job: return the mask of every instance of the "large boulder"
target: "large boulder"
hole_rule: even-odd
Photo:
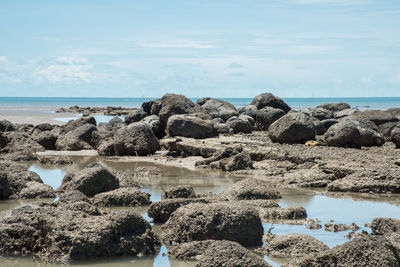
[[[221,118],[225,121],[231,117],[236,116],[239,114],[235,106],[230,103],[226,101],[214,99],[208,99],[205,101],[197,101],[198,104],[201,105],[204,110],[204,112],[212,116],[212,118]]]
[[[346,109],[350,108],[350,105],[347,103],[326,103],[324,104],[318,105],[317,108],[322,108],[328,110],[332,112],[337,112]]]
[[[280,193],[269,186],[267,184],[253,178],[247,178],[232,185],[232,186],[221,193],[220,196],[228,199],[229,200],[245,200],[266,199],[277,199],[281,198]]]
[[[145,102],[143,102],[141,107],[143,110],[145,112],[150,115],[154,115],[158,116],[159,113],[161,109],[162,105],[162,100],[160,99],[155,99],[157,100],[152,100]]]
[[[4,132],[15,131],[16,129],[15,125],[9,121],[7,120],[1,120],[0,123],[0,132]]]
[[[22,189],[20,193],[19,192],[19,197],[23,199],[46,198],[55,198],[56,196],[54,191],[52,187],[48,185],[39,182],[33,181],[26,183],[26,187]]]
[[[147,205],[151,204],[150,198],[150,194],[141,191],[140,189],[131,187],[133,188],[121,188],[114,190],[101,193],[95,195],[92,200],[93,204],[97,206],[138,206]]]
[[[371,226],[372,234],[377,235],[384,235],[396,232],[400,233],[400,221],[399,219],[389,218],[374,218],[371,224]]]
[[[330,127],[324,135],[324,140],[328,146],[343,147],[348,147],[359,148],[362,146],[381,146],[385,141],[383,137],[377,132],[376,126],[372,123],[367,121],[359,120],[345,119],[334,125]]]
[[[396,127],[392,129],[390,136],[390,140],[396,145],[396,148],[400,148],[400,125],[396,126]]]
[[[6,174],[0,172],[0,200],[4,200],[9,198],[9,197],[12,193],[10,185],[8,181],[7,176]]]
[[[18,161],[26,161],[33,160],[37,159],[36,152],[45,151],[45,148],[32,138],[32,134],[22,132],[15,131],[7,133],[6,137],[7,143],[6,147],[3,148],[3,152],[11,153],[7,156],[12,156],[11,160]]]
[[[183,206],[176,210],[162,227],[166,231],[165,240],[178,243],[211,239],[218,240],[228,240],[235,241],[244,246],[253,246],[260,245],[262,241],[263,229],[261,221],[257,211],[248,206],[243,206],[237,203],[228,203],[222,202],[209,204],[195,203]]]
[[[264,93],[255,97],[252,101],[250,105],[253,105],[257,107],[257,109],[261,109],[268,106],[273,108],[277,108],[282,110],[288,113],[291,109],[282,99],[270,93]]]
[[[334,113],[334,118],[336,119],[340,119],[345,117],[354,115],[360,112],[357,108],[348,108],[335,112]]]
[[[140,121],[149,124],[153,132],[158,139],[160,139],[164,137],[165,135],[165,131],[162,127],[159,120],[158,116],[154,115],[151,115],[146,117]]]
[[[226,121],[226,125],[229,127],[231,132],[234,133],[251,133],[253,129],[252,125],[249,121],[249,120],[242,117],[233,116]]]
[[[196,196],[195,192],[192,186],[177,186],[169,188],[162,193],[162,199],[167,199],[186,198],[195,198]]]
[[[307,141],[315,139],[316,133],[315,125],[312,119],[308,116],[303,113],[299,112],[290,112],[276,121],[270,125],[268,133],[270,138],[273,142],[284,143],[304,143]]]
[[[247,105],[239,109],[239,113],[245,115],[247,115],[253,118],[254,119],[256,119],[257,110],[258,110],[256,106],[252,105]]]
[[[138,109],[133,111],[126,116],[125,117],[125,123],[128,124],[141,121],[144,118],[148,115],[143,109]]]
[[[137,123],[133,123],[129,125],[118,130],[114,136],[114,146],[115,154],[119,156],[124,156],[128,155],[133,156],[142,156],[154,153],[156,151],[159,149],[159,142],[148,123],[139,122]]]
[[[274,236],[270,237],[263,248],[258,251],[268,255],[280,257],[300,257],[319,253],[329,249],[329,247],[320,241],[313,237],[303,234],[292,233],[287,235]]]
[[[65,202],[61,200],[53,204],[25,205],[0,214],[0,256],[13,256],[36,255],[46,262],[66,263],[111,257],[151,255],[155,253],[155,248],[158,243],[149,223],[142,217],[134,212],[125,210],[113,211],[100,211],[84,201],[76,202]]]
[[[351,241],[345,243],[330,250],[326,250],[316,255],[312,255],[302,258],[291,265],[300,266],[368,266],[400,266],[399,253],[391,243],[386,239],[382,237],[372,236],[357,237]]]
[[[56,146],[55,145],[58,137],[53,133],[50,131],[43,131],[37,134],[33,137],[36,142],[42,146],[47,150],[55,150],[56,148]]]
[[[100,193],[113,190],[119,188],[119,180],[108,170],[101,165],[97,163],[92,163],[78,173],[76,174],[71,173],[67,173],[63,179],[62,184],[56,191],[63,192],[74,190],[78,190],[90,197]]]
[[[167,133],[171,136],[181,136],[194,138],[199,139],[207,138],[212,137],[218,135],[214,128],[214,124],[213,124],[212,120],[203,119],[206,115],[198,114],[200,115],[191,115],[185,114],[183,115],[174,115],[169,117],[166,129]]]
[[[332,111],[322,108],[304,108],[300,111],[307,115],[311,117],[317,118],[317,119],[322,121],[323,120],[332,118],[333,114]]]
[[[366,110],[361,112],[353,114],[351,117],[357,119],[368,120],[373,122],[378,126],[385,123],[390,122],[399,122],[400,118],[396,116],[395,116],[388,112],[383,110]]]
[[[269,107],[265,107],[257,111],[256,116],[255,129],[260,130],[267,131],[270,125],[274,122],[286,114],[285,113],[284,111],[280,109]]]
[[[165,128],[167,124],[168,120],[172,115],[192,113],[195,106],[195,104],[190,100],[186,97],[182,95],[172,94],[167,94],[162,97],[161,102],[161,108],[158,115],[160,120],[161,125]]]
[[[60,134],[65,134],[70,131],[74,130],[82,126],[87,124],[91,124],[96,127],[97,123],[94,117],[90,116],[91,117],[82,117],[75,120],[71,120],[69,121],[65,124],[60,127]]]
[[[92,144],[91,146],[92,134],[93,132],[97,131],[97,127],[91,124],[87,123],[75,129],[69,131],[64,134],[60,134],[55,144],[56,149],[59,150],[77,151],[82,150],[88,150],[93,149]]]

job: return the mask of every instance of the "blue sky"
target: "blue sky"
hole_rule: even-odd
[[[262,92],[272,92],[282,97],[395,96],[400,96],[400,0],[195,0],[153,0],[149,1],[129,0],[57,0],[0,0],[0,96],[116,96],[131,97],[152,96],[157,97],[169,92],[181,93],[191,97],[203,96],[224,97],[251,97]]]

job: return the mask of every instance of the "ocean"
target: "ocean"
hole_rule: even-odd
[[[113,98],[79,97],[72,97],[68,98],[62,97],[0,97],[0,106],[15,107],[49,107],[53,108],[68,107],[76,105],[83,107],[95,107],[117,106],[130,107],[140,107],[143,102],[151,100],[156,98]],[[362,110],[369,109],[387,109],[396,107],[400,107],[400,97],[359,97],[355,98],[349,97],[342,97],[338,98],[283,98],[284,101],[294,109],[297,109],[309,107],[315,107],[320,104],[324,103],[341,102],[349,103],[351,107],[355,107]],[[217,98],[219,99],[227,101],[239,108],[248,104],[252,101],[253,98]],[[191,100],[195,102],[198,98],[191,98]]]

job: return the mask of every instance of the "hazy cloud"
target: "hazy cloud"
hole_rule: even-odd
[[[243,65],[239,63],[234,62],[230,64],[226,67],[231,68],[243,68],[244,66]]]

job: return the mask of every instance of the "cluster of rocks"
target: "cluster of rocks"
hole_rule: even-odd
[[[120,116],[127,115],[133,111],[137,109],[136,108],[116,107],[117,106],[99,107],[80,107],[77,105],[67,108],[60,108],[55,112],[60,113],[77,113],[81,114],[85,116],[88,116],[92,114],[100,114],[114,116]]]

